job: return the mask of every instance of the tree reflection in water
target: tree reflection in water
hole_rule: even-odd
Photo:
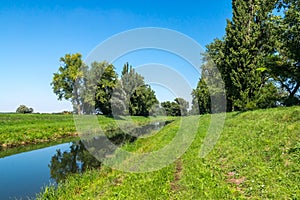
[[[51,178],[53,178],[57,183],[62,181],[69,175],[75,173],[81,173],[88,169],[100,168],[101,166],[101,162],[99,161],[90,154],[86,149],[81,141],[77,142],[73,142],[71,146],[69,151],[66,151],[62,153],[59,149],[57,152],[51,159],[51,163],[49,165]]]
[[[53,178],[57,183],[63,181],[68,175],[76,173],[83,173],[85,170],[90,169],[101,168],[101,162],[94,157],[85,147],[82,141],[77,142],[73,142],[71,146],[69,151],[62,152],[58,149],[57,152],[51,159],[51,163],[49,165],[51,178]],[[106,136],[102,136],[96,137],[84,143],[93,148],[89,149],[91,151],[100,158],[104,158],[114,153],[117,147],[121,146],[128,142],[130,143],[135,141],[138,137],[142,137],[150,133],[154,130],[158,130],[162,127],[172,122],[173,121],[166,121],[162,122],[157,122],[149,124],[144,126],[133,128],[128,128],[128,131],[124,132],[122,129],[118,128],[116,129],[106,130]],[[102,137],[107,137],[110,141],[109,143],[105,141]]]

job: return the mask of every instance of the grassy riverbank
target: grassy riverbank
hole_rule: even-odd
[[[74,124],[73,115],[47,114],[0,114],[0,148],[14,147],[31,144],[38,144],[48,142],[52,142],[71,137],[77,136],[76,129]],[[98,116],[98,121],[102,128],[106,129],[110,129],[116,127],[118,123],[122,124],[127,122],[129,117],[116,120],[113,118],[102,116]],[[143,117],[131,117],[130,119],[134,121],[137,124],[145,124],[149,123],[150,119]],[[165,120],[159,117],[154,120]]]
[[[189,149],[176,162],[158,171],[146,173],[128,173],[104,167],[100,170],[87,171],[82,175],[72,175],[56,189],[48,186],[40,195],[40,199],[296,199],[300,198],[300,134],[300,106],[290,108],[280,108],[240,113],[228,113],[221,137],[212,152],[204,158],[199,158],[199,151],[203,140],[210,124],[210,115],[201,116],[197,135]],[[124,145],[125,149],[141,153],[156,150],[166,145],[175,137],[181,121],[177,120],[169,124],[153,137],[138,139],[135,143]],[[198,118],[188,117],[192,122]],[[193,127],[186,128],[187,133]]]
[[[76,131],[75,128],[72,115],[65,115],[43,114],[0,114],[0,146],[5,147],[11,147],[29,144],[35,144],[44,142],[53,141],[63,138],[75,136]]]

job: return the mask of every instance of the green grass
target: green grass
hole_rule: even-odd
[[[0,114],[0,149],[7,147],[13,147],[31,144],[38,144],[48,142],[58,141],[64,138],[72,137],[77,136],[73,118],[73,115],[45,114]],[[149,123],[152,119],[152,121],[161,121],[167,118],[159,117],[153,119],[142,117],[124,117],[117,120],[113,118],[102,116],[98,116],[99,123],[103,129],[112,129],[116,127],[120,124],[124,125],[130,121],[133,122],[129,124],[141,125]]]
[[[72,115],[63,115],[41,114],[0,114],[0,146],[6,146],[10,147],[23,145],[28,144],[36,144],[38,143],[52,141],[63,138],[73,136],[75,135],[75,128]]]
[[[226,119],[224,129],[214,149],[204,159],[198,156],[203,139],[208,129],[211,119],[210,115],[201,116],[197,135],[189,149],[175,162],[160,170],[146,173],[128,173],[104,167],[100,170],[92,170],[80,175],[71,175],[65,183],[59,185],[57,189],[53,187],[48,187],[39,195],[39,199],[300,199],[300,107],[292,107],[290,108],[280,108],[240,113],[228,113]],[[179,118],[151,137],[138,139],[134,144],[126,144],[123,148],[130,151],[143,153],[159,149],[170,142],[174,138],[179,126]],[[187,132],[192,128],[187,127]]]

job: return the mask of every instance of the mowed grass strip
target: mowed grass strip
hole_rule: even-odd
[[[205,115],[200,118],[198,132],[195,139],[190,147],[180,159],[166,167],[154,172],[142,173],[127,173],[105,167],[100,170],[93,170],[81,175],[70,176],[64,184],[59,185],[57,189],[53,187],[48,187],[40,194],[39,199],[300,199],[300,194],[300,107],[293,107],[289,108],[280,108],[240,113],[228,113],[222,134],[214,148],[205,158],[199,158],[199,152],[210,123],[211,115]],[[138,139],[136,143],[125,145],[125,149],[138,152],[148,152],[164,145],[171,141],[178,127],[177,120],[165,127],[155,135],[148,138]]]

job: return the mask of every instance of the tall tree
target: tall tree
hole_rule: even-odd
[[[267,40],[269,32],[266,21],[275,7],[276,1],[266,0],[268,1],[256,0],[232,0],[233,14],[232,20],[227,22],[225,41],[216,40],[213,44],[208,45],[208,51],[216,63],[223,77],[227,94],[227,107],[228,111],[241,110],[258,107],[256,101],[261,94],[265,83],[262,72],[256,69],[264,67],[264,58],[271,48]],[[216,59],[216,55],[221,57]]]
[[[116,86],[113,91],[112,97],[110,101],[111,102],[112,114],[115,116],[121,115],[125,115],[128,113],[126,113],[129,109],[128,110],[128,106],[126,103],[126,94],[123,88],[122,83],[119,79],[116,84]]]
[[[123,68],[120,82],[121,80],[120,86],[122,86],[122,93],[120,89],[119,90],[120,95],[121,93],[125,94],[125,103],[127,110],[123,113],[127,114],[127,113],[131,115],[139,115],[148,116],[150,111],[151,107],[157,103],[158,103],[158,99],[157,101],[154,91],[153,91],[150,86],[145,84],[143,76],[142,76],[136,72],[135,71],[133,67],[127,63],[126,63]]]
[[[207,85],[206,84],[204,79],[202,78],[200,78],[196,88],[192,91],[193,100],[192,104],[192,114],[202,114],[211,113],[211,101]]]
[[[78,114],[82,114],[82,97],[80,93],[80,89],[83,79],[84,73],[84,68],[86,68],[82,60],[82,58],[81,54],[77,53],[75,54],[67,54],[63,57],[60,58],[60,60],[61,64],[57,73],[54,73],[53,79],[51,83],[54,92],[58,97],[59,100],[65,99],[71,101],[73,105],[74,109]]]
[[[125,64],[124,64],[121,77],[122,86],[127,96],[127,99],[129,99],[133,92],[140,86],[144,85],[144,79],[140,74],[136,73],[136,72],[132,66],[127,63]]]

